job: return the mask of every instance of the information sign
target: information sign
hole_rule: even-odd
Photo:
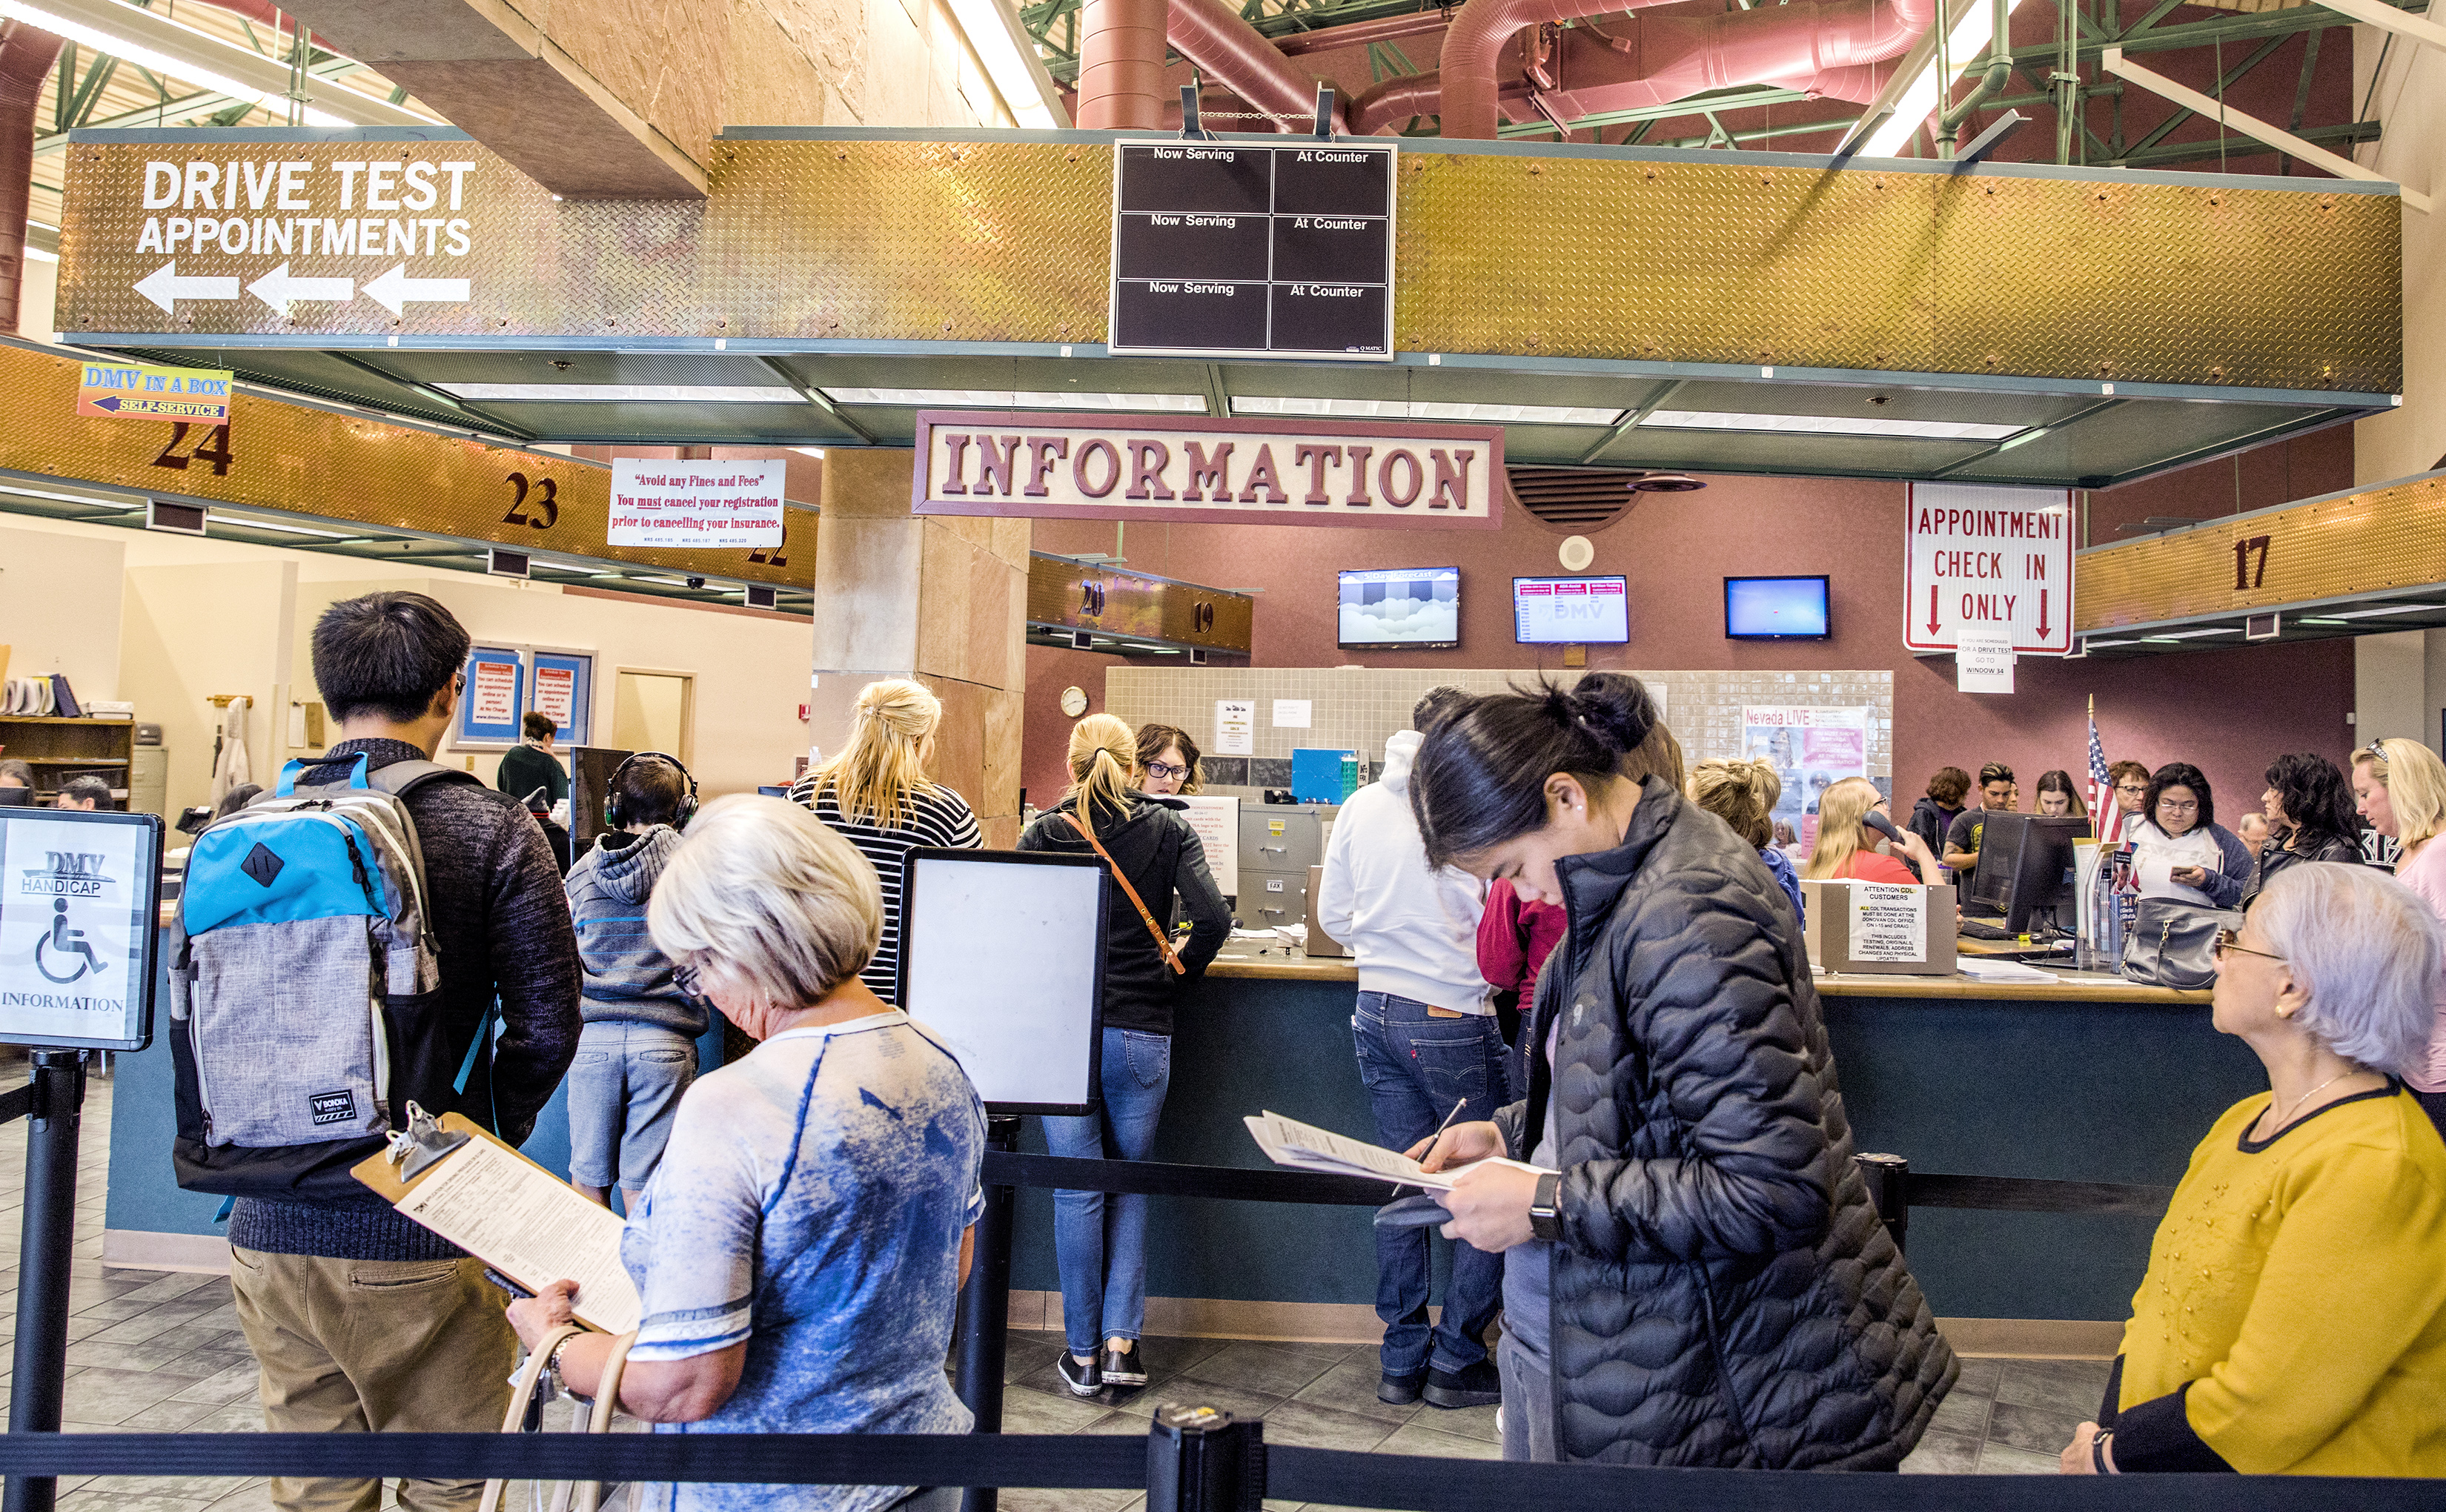
[[[1959,650],[1966,636],[1984,631],[2007,635],[2015,653],[2064,654],[2071,650],[2073,609],[2072,548],[2075,519],[2070,490],[1945,483],[1910,484],[1907,494],[1907,581],[1904,645],[1913,652]]]
[[[150,1044],[162,824],[154,815],[0,808],[0,1044],[141,1051]]]
[[[701,462],[620,458],[614,460],[612,504],[606,543],[616,546],[663,547],[774,547],[782,544],[786,460]]]
[[[1183,141],[1122,142],[1116,149],[1110,349],[1115,354],[1311,357],[1390,362],[1392,355],[1395,145],[1310,140],[1279,144]]]
[[[229,418],[232,373],[227,370],[188,369],[87,360],[82,363],[76,413],[85,416],[153,419],[224,424]]]
[[[465,684],[460,702],[454,744],[462,747],[511,746],[521,738],[527,690],[524,659],[518,649],[478,645],[471,649],[463,670]]]

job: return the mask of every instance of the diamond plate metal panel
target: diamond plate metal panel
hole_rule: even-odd
[[[2446,582],[2446,474],[2433,474],[2380,488],[2216,522],[2174,535],[2083,553],[2076,561],[2078,628],[2083,632],[2152,624],[2198,615],[2274,608]]]
[[[575,460],[501,448],[239,392],[232,396],[226,463],[196,453],[210,444],[207,426],[76,416],[79,363],[17,347],[0,346],[0,391],[9,395],[12,423],[0,428],[0,469],[154,495],[291,512],[486,541],[534,553],[592,558],[697,575],[804,588],[814,583],[816,520],[792,511],[779,564],[747,550],[659,550],[607,546],[612,472]]]
[[[1927,242],[1936,180],[1923,175],[1818,171],[1783,165],[1405,153],[1398,224],[1397,338],[1404,350],[1921,371],[1934,368],[1933,285]]]
[[[63,331],[372,335],[723,334],[705,306],[697,263],[705,209],[701,201],[561,201],[502,160],[469,142],[333,142],[271,140],[259,142],[73,143],[66,151],[59,316]],[[408,301],[396,314],[365,289],[395,267],[414,280],[467,280],[467,298]],[[178,298],[167,314],[135,287],[175,262],[177,277],[235,279],[228,296]],[[272,303],[251,289],[282,265],[292,278],[349,279],[352,297]],[[155,163],[177,171],[176,202],[146,209],[148,180],[161,198]],[[368,205],[368,174],[337,170],[341,162],[393,170],[388,191]],[[379,249],[371,255],[326,251],[347,232],[351,248],[371,231]],[[282,207],[281,163],[306,165],[287,181],[289,207]],[[189,190],[189,163],[210,168],[197,179]],[[199,238],[198,223],[208,219],[216,231]],[[161,244],[172,229],[182,231],[175,246]],[[473,164],[454,175],[444,163]]]
[[[1105,339],[1112,178],[1110,148],[1082,142],[716,142],[704,261],[710,293],[737,332],[757,337],[834,340],[1088,343]]]
[[[2393,195],[2269,190],[2229,185],[1970,176],[1941,180],[1931,255],[1938,269],[1935,370],[2062,375],[2123,381],[2393,393],[2401,391],[2400,201]]]

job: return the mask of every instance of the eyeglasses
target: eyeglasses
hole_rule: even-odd
[[[1190,767],[1157,761],[1146,764],[1145,770],[1150,776],[1166,780],[1185,780],[1189,774]]]
[[[2145,794],[2149,785],[2145,783],[2123,783],[2115,784],[2115,790],[2119,793]]]
[[[701,999],[706,995],[702,989],[702,977],[700,969],[692,965],[675,965],[673,972],[674,982],[685,994],[691,998]]]
[[[2285,958],[2266,952],[2244,947],[2239,944],[2239,930],[2224,927],[2217,932],[2213,948],[2214,955],[2221,960],[2228,953],[2249,954],[2285,964]]]

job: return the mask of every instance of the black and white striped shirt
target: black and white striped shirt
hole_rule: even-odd
[[[962,797],[949,787],[938,786],[910,794],[902,806],[902,822],[892,828],[845,818],[838,807],[837,790],[827,784],[818,791],[821,778],[812,771],[792,786],[791,800],[810,808],[821,822],[850,841],[875,866],[880,882],[883,905],[883,928],[875,954],[860,975],[869,988],[886,1002],[897,1006],[897,971],[901,927],[903,862],[908,852],[918,847],[980,848],[982,836],[972,812]]]

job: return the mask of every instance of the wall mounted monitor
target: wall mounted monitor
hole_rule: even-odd
[[[1344,571],[1338,575],[1338,645],[1343,649],[1450,649],[1458,647],[1458,567],[1425,568]]]
[[[1724,577],[1725,633],[1727,638],[1771,640],[1829,638],[1831,632],[1828,576],[1801,576]]]
[[[1628,640],[1627,581],[1623,576],[1578,577],[1515,577],[1513,583],[1516,643],[1523,644],[1623,644]]]

